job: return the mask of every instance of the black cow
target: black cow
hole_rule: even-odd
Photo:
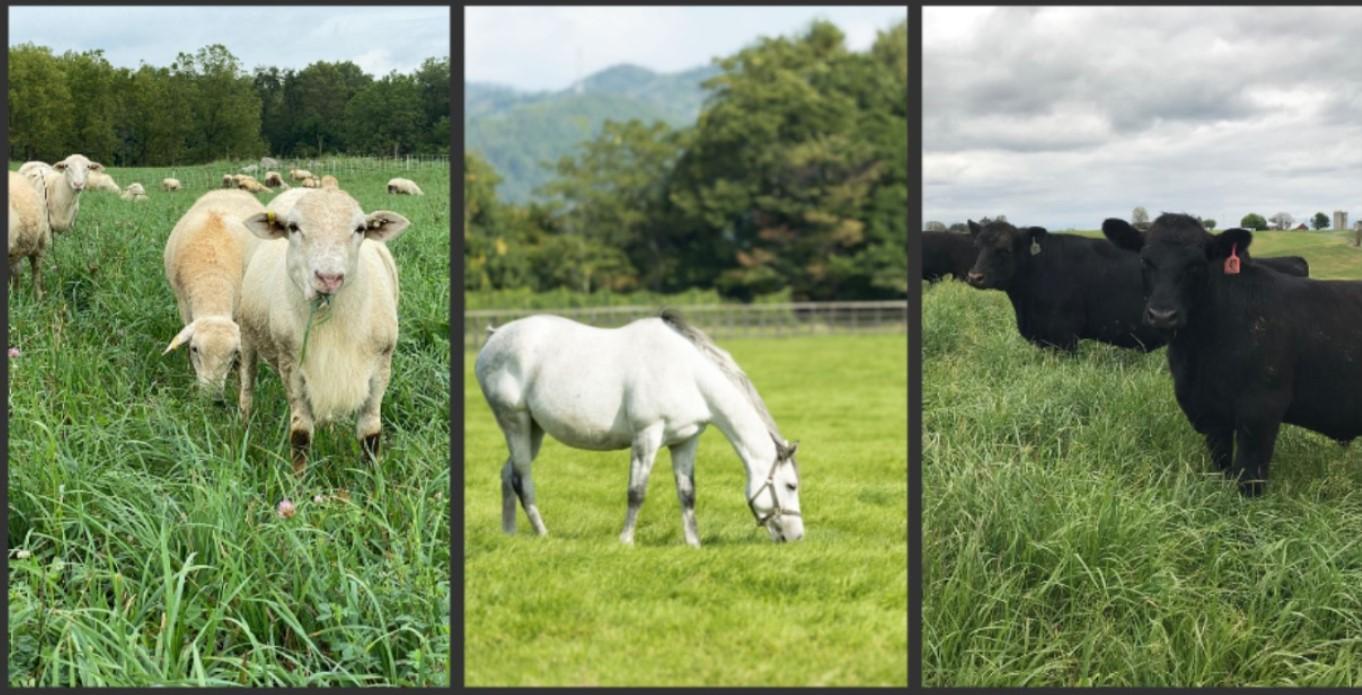
[[[1081,339],[1092,339],[1123,347],[1150,351],[1166,343],[1163,333],[1141,322],[1144,300],[1141,288],[1139,256],[1116,247],[1106,240],[1075,235],[1052,235],[1040,227],[1017,228],[1009,223],[994,221],[982,226],[968,221],[978,256],[966,279],[975,288],[1004,290],[1012,303],[1021,335],[1033,344],[1073,351]]]
[[[1249,497],[1261,494],[1281,422],[1305,427],[1344,443],[1362,434],[1362,282],[1320,281],[1270,271],[1248,255],[1253,234],[1237,227],[1212,236],[1191,216],[1163,214],[1143,236],[1123,220],[1107,219],[1102,230],[1113,243],[1140,253],[1148,323],[1171,335],[1168,354],[1177,401],[1195,430],[1204,435],[1213,463],[1230,477],[1239,480],[1240,491]]]
[[[971,235],[960,233],[923,231],[922,240],[923,280],[929,282],[939,280],[951,274],[958,280],[964,280],[966,275],[973,265],[977,254]]]

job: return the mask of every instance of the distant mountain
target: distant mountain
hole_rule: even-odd
[[[676,127],[694,123],[706,96],[701,84],[720,70],[707,66],[676,73],[658,73],[639,66],[624,64],[604,69],[561,91],[525,92],[497,84],[470,82],[465,84],[465,141],[468,150],[487,158],[504,180],[497,190],[501,198],[519,203],[531,199],[534,189],[552,178],[552,165],[563,156],[572,154],[576,145],[595,136],[605,120],[625,121],[636,118],[648,122],[660,120]]]

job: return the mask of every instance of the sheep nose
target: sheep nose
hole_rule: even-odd
[[[337,291],[341,286],[344,280],[344,273],[323,273],[315,270],[314,274],[320,290],[327,294],[331,294]]]

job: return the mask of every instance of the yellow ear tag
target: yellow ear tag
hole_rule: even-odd
[[[270,225],[274,224],[276,217],[276,213],[273,211],[267,211],[267,220]]]

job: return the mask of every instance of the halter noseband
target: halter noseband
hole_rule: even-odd
[[[776,515],[800,517],[800,512],[782,507],[774,486],[774,476],[778,466],[789,461],[789,457],[779,457],[773,464],[765,481],[748,500],[749,507],[755,517],[757,526],[763,526]],[[773,504],[772,510],[763,516],[758,512],[754,502],[768,488],[771,492]]]

